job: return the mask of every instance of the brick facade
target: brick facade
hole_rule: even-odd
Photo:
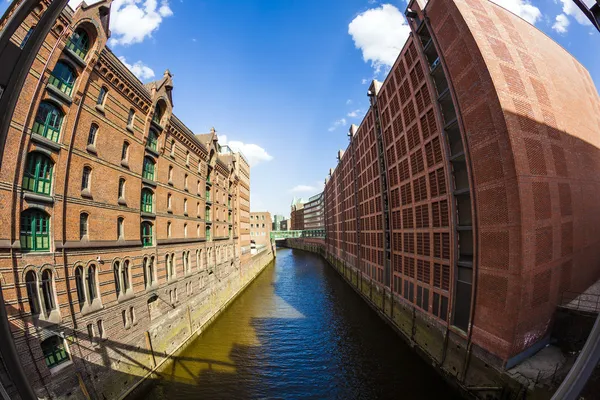
[[[593,200],[600,191],[598,182],[600,151],[600,100],[587,70],[567,52],[527,22],[491,2],[480,0],[429,0],[424,13],[415,0],[409,6],[418,16],[410,21],[412,32],[385,81],[371,84],[371,107],[359,127],[351,126],[349,147],[338,154],[338,166],[330,172],[325,188],[326,254],[352,267],[433,321],[434,325],[487,352],[500,365],[510,365],[514,357],[538,343],[542,343],[549,332],[555,308],[563,290],[581,291],[600,277],[600,246],[597,233],[600,215]]]
[[[273,224],[270,212],[250,212],[250,234],[251,238],[257,245],[270,246],[271,242],[270,236],[272,229],[272,224]]]
[[[74,10],[67,7],[52,29],[33,64],[14,113],[5,143],[0,176],[1,205],[0,266],[3,293],[15,342],[28,376],[40,396],[84,397],[78,388],[84,385],[94,398],[113,398],[148,371],[146,348],[151,339],[157,352],[166,355],[187,337],[181,326],[198,329],[267,262],[265,256],[250,255],[250,166],[243,156],[219,145],[215,131],[197,136],[172,113],[172,75],[168,70],[160,80],[143,85],[107,47],[110,0],[106,0]],[[19,46],[50,2],[45,0],[28,17],[10,41]],[[41,114],[46,108],[57,114]],[[56,338],[58,346],[47,345]],[[60,73],[69,70],[70,79]],[[52,347],[58,354],[47,355]],[[67,362],[56,362],[67,356]]]

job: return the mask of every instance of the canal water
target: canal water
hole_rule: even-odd
[[[459,399],[458,395],[439,377],[432,367],[418,357],[392,329],[383,322],[322,258],[311,253],[288,249],[278,249],[275,263],[267,268],[202,335],[192,342],[167,371],[141,397],[145,399],[316,399]]]

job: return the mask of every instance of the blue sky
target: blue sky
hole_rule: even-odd
[[[213,125],[221,138],[242,151],[251,160],[251,210],[288,215],[292,196],[308,197],[319,192],[329,168],[335,166],[336,150],[346,148],[348,124],[359,122],[368,106],[366,83],[374,77],[382,80],[404,43],[408,30],[402,15],[407,4],[403,1],[381,2],[370,0],[210,0],[115,0],[112,7],[111,28],[113,35],[109,45],[144,82],[159,78],[167,67],[174,75],[174,112],[196,133],[208,132]],[[501,5],[533,23],[565,48],[585,65],[599,88],[600,82],[600,34],[587,24],[571,0],[495,0]],[[9,2],[0,0],[0,12],[4,12]],[[74,6],[81,1],[70,0]]]

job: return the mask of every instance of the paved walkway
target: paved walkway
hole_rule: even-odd
[[[585,292],[581,293],[567,292],[563,295],[563,302],[562,307],[576,310],[600,313],[600,280],[599,280],[588,288]]]

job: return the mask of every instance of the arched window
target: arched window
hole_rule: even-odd
[[[55,142],[58,142],[63,118],[62,112],[54,105],[48,102],[42,102],[39,107],[33,125],[32,132],[40,135]]]
[[[157,103],[155,107],[155,109],[152,120],[156,123],[160,125],[161,123],[164,112],[164,110],[162,106],[158,103]]]
[[[124,219],[123,217],[119,217],[117,221],[117,238],[119,239],[123,239],[124,237]]]
[[[167,207],[169,211],[172,209],[172,195],[169,193],[167,197]]]
[[[56,65],[49,78],[49,84],[50,84],[57,88],[62,92],[69,96],[71,96],[75,80],[75,73],[70,66],[63,62],[59,61]]]
[[[34,209],[24,211],[21,215],[20,240],[22,250],[39,251],[47,251],[50,247],[50,241],[49,216],[45,212]]]
[[[82,29],[77,29],[70,38],[67,43],[66,47],[71,50],[76,54],[84,60],[89,50],[90,42],[89,37],[86,32]]]
[[[148,268],[148,275],[150,284],[153,285],[155,281],[154,270],[155,272],[155,265],[156,261],[154,256],[152,256],[147,266]]]
[[[143,261],[144,278],[145,286],[146,288],[151,287],[154,283],[154,257],[145,257]]]
[[[99,94],[97,100],[97,105],[104,105],[107,93],[108,93],[108,88],[104,86],[102,86],[99,92]]]
[[[75,270],[75,280],[78,300],[79,304],[84,304],[86,299],[85,293],[84,278],[83,268],[81,266],[77,266]]]
[[[147,141],[147,147],[151,148],[151,149],[156,151],[158,147],[158,136],[157,132],[153,129],[150,129]]]
[[[210,222],[210,207],[207,206],[205,212],[205,220],[208,222]]]
[[[94,265],[90,265],[87,270],[86,280],[87,284],[87,288],[89,300],[90,304],[97,297],[96,282],[96,266]]]
[[[28,297],[30,307],[30,311],[32,315],[37,315],[40,313],[40,309],[38,293],[38,288],[37,277],[34,271],[29,270],[26,274],[25,279]]]
[[[96,142],[97,133],[99,128],[98,125],[93,123],[92,125],[91,123],[90,130],[88,136],[87,145],[91,146],[95,146]]]
[[[186,164],[189,168],[190,160],[190,153],[188,150],[186,153]]]
[[[113,271],[115,286],[115,290],[117,298],[119,296],[121,292],[120,275],[120,261],[115,261],[113,265]]]
[[[126,182],[124,178],[120,178],[119,180],[118,189],[118,198],[121,199],[125,199],[125,184]]]
[[[188,176],[189,175],[185,174],[184,181],[184,188],[187,192],[188,188]]]
[[[153,213],[153,192],[149,189],[145,188],[143,189],[142,190],[142,211],[148,213]]]
[[[171,222],[167,222],[167,235],[170,239],[172,231],[172,226]]]
[[[184,237],[187,238],[188,231],[187,230],[187,224],[188,223],[184,224]]]
[[[129,260],[125,260],[123,263],[121,271],[121,279],[123,290],[126,292],[131,289],[130,285],[129,272]]]
[[[144,158],[143,167],[143,178],[154,181],[155,169],[155,165],[153,161],[150,157],[146,157]]]
[[[86,165],[83,169],[82,176],[82,182],[81,189],[82,191],[86,190],[88,191],[90,190],[91,182],[91,175],[92,171],[91,167],[87,166]]]
[[[169,183],[172,183],[173,175],[173,166],[170,165],[168,171],[168,179]]]
[[[153,227],[151,223],[149,222],[142,222],[141,226],[142,234],[142,243],[144,247],[148,247],[153,245]]]
[[[206,240],[206,241],[210,241],[211,239],[211,230],[209,226],[208,227],[207,225],[205,234]]]
[[[187,199],[184,199],[184,213],[188,214],[187,213],[188,211],[187,204]]]
[[[23,180],[23,189],[42,194],[50,195],[51,189],[53,166],[51,159],[42,153],[33,152],[28,155],[26,167]]]
[[[41,347],[45,360],[45,362],[48,368],[52,368],[70,360],[69,356],[65,349],[64,341],[61,337],[57,336],[53,336],[41,342]]]
[[[133,128],[135,115],[135,111],[132,109],[130,109],[128,117],[127,125],[132,128]]]
[[[20,45],[20,48],[23,49],[28,41],[30,37],[34,31],[36,26],[35,25],[31,27],[30,27],[28,31],[24,37]]]
[[[175,157],[176,145],[174,138],[172,141],[171,139],[171,154],[170,152],[171,157]]]
[[[175,263],[175,253],[171,254],[169,266],[170,270],[170,277],[173,278],[174,278],[176,274]]]
[[[80,216],[80,239],[82,239],[87,238],[88,234],[88,224],[89,214],[85,213],[81,213]]]
[[[45,269],[42,274],[42,292],[44,304],[44,309],[46,314],[50,314],[55,308],[55,304],[53,287],[54,285],[52,273],[51,269]]]
[[[121,160],[123,161],[127,161],[128,159],[128,155],[129,143],[126,141],[124,141],[122,148]]]

